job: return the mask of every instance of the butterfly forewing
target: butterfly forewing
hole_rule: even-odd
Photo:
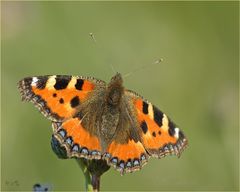
[[[174,154],[179,156],[187,144],[187,140],[182,132],[166,115],[155,106],[137,94],[132,91],[127,91],[125,95],[129,95],[132,100],[133,105],[135,106],[137,119],[139,126],[141,130],[141,136],[143,144],[147,152],[152,156],[159,157],[159,158],[165,156],[169,154]]]
[[[24,100],[32,102],[46,117],[53,121],[61,121],[64,119],[72,117],[77,111],[77,108],[87,99],[89,94],[93,91],[98,84],[104,84],[104,82],[90,78],[84,77],[71,76],[63,75],[55,75],[51,76],[42,76],[23,78],[18,84],[23,101]]]

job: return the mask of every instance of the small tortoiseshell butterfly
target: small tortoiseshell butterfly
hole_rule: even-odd
[[[181,130],[162,112],[158,108],[136,93],[123,87],[123,80],[121,74],[117,73],[111,80],[109,84],[91,77],[65,76],[60,75],[48,76],[29,77],[25,78],[19,82],[19,89],[23,100],[32,102],[41,112],[46,117],[52,121],[53,135],[66,150],[69,158],[73,157],[91,159],[105,159],[109,164],[122,173],[137,171],[146,163],[151,156],[160,158],[170,154],[180,155],[183,150],[187,145],[187,140]]]

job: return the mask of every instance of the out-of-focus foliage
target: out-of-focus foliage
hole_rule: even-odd
[[[149,63],[149,67],[134,73],[124,79],[124,85],[129,89],[134,90],[156,105],[173,119],[184,132],[189,140],[189,146],[179,160],[175,157],[168,157],[161,160],[153,159],[140,171],[121,177],[119,173],[112,169],[102,176],[102,190],[192,190],[230,190],[238,190],[238,171],[239,157],[238,136],[238,41],[238,2],[2,2],[1,13],[2,36],[1,43],[1,97],[2,101],[1,126],[1,172],[2,190],[32,190],[34,183],[50,184],[54,190],[84,190],[84,177],[77,164],[74,160],[64,160],[58,159],[51,149],[50,143],[52,130],[51,123],[42,116],[32,104],[21,102],[19,93],[16,85],[19,80],[27,76],[50,74],[66,74],[92,76],[108,81],[114,73],[111,66],[124,75]],[[150,65],[160,57],[165,61],[157,65]],[[93,33],[96,43],[91,37],[89,33]]]

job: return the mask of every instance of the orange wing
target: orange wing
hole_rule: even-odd
[[[145,100],[135,93],[131,91],[127,91],[126,94],[131,98],[134,105],[136,109],[137,116],[137,120],[139,123],[141,130],[141,136],[144,147],[149,154],[149,155],[154,156],[160,158],[165,156],[168,154],[174,154],[179,156],[187,144],[187,140],[184,135],[182,131],[178,128],[176,126],[167,116],[156,107],[146,100]]]
[[[63,122],[53,122],[54,133],[54,137],[60,142],[61,146],[65,147],[65,148],[67,152],[67,157],[83,157],[89,159],[101,159],[101,146],[99,138],[95,135],[92,134],[84,128],[81,124],[81,118],[79,117],[74,117],[76,118],[71,118]]]
[[[135,117],[127,110],[127,106],[122,106],[122,107],[117,128],[113,138],[107,146],[104,152],[107,151],[103,156],[107,163],[112,166],[122,174],[128,172],[132,172],[141,169],[147,162],[149,157],[141,141],[138,131],[138,125],[131,119]]]
[[[84,101],[89,98],[91,93],[100,86],[104,86],[105,82],[91,78],[86,77],[64,76],[42,76],[25,78],[19,82],[19,88],[21,93],[22,99],[31,102],[48,118],[52,121],[53,126],[54,136],[65,149],[67,153],[67,157],[82,157],[96,159],[101,159],[101,147],[100,142],[96,135],[95,135],[83,127],[81,123],[82,117],[73,117],[79,112],[79,108]]]
[[[65,76],[56,75],[52,76],[45,76],[31,77],[25,78],[18,83],[21,94],[23,100],[29,101],[33,103],[46,117],[53,121],[61,121],[71,117],[75,114],[77,109],[81,104],[89,95],[96,87],[96,86],[100,84],[104,84],[104,81],[97,80],[90,78],[79,77],[73,76]]]
[[[109,146],[107,150],[107,153],[104,154],[104,159],[107,160],[107,163],[112,166],[123,174],[126,172],[132,172],[138,170],[147,163],[148,157],[148,156],[144,148],[144,147],[140,141],[134,141],[133,139],[129,139],[127,143],[120,143],[113,141]]]

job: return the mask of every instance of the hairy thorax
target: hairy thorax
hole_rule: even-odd
[[[119,123],[122,106],[124,89],[122,85],[122,78],[118,74],[112,78],[110,82],[106,87],[102,87],[96,91],[93,98],[88,100],[88,103],[83,104],[82,113],[86,115],[83,119],[82,123],[84,127],[87,127],[92,130],[92,132],[101,137],[101,141],[102,149],[106,149],[107,145],[111,142],[115,135],[116,134]],[[84,109],[88,109],[90,111],[83,111]],[[88,105],[87,107],[83,105]]]

